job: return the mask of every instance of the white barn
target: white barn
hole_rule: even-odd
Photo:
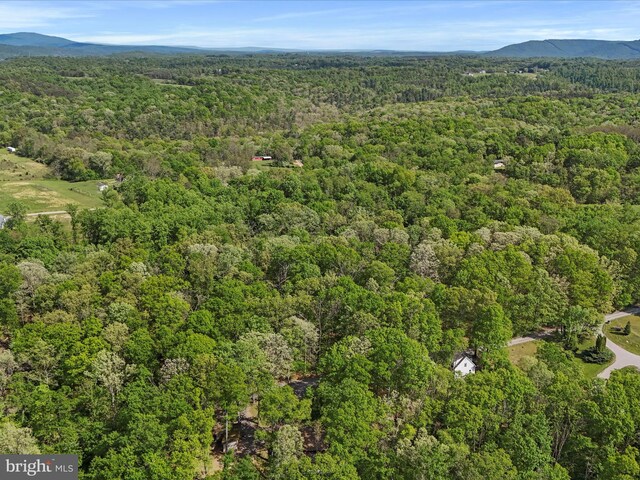
[[[463,376],[476,372],[477,366],[471,355],[466,353],[462,353],[455,356],[452,363],[452,367],[456,375]]]

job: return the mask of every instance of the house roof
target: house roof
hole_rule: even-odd
[[[452,363],[452,367],[454,368],[458,367],[463,360],[467,360],[473,364],[475,366],[475,362],[472,355],[465,353],[461,353],[456,355],[455,355],[454,359]]]

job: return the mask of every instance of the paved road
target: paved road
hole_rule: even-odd
[[[619,311],[609,314],[605,316],[605,322],[608,322],[612,320],[630,315],[634,315],[640,313],[640,307],[631,307],[629,308],[628,308],[623,311]]]
[[[640,369],[640,356],[627,351],[608,339],[607,346],[615,355],[615,359],[614,363],[601,372],[597,377],[608,379],[612,371],[629,366],[633,366]],[[529,336],[515,338],[508,342],[508,346],[516,345],[540,339],[551,334],[554,330],[545,330],[545,331]],[[605,316],[605,324],[613,320],[627,316],[640,313],[640,307],[633,307],[624,310],[614,312]],[[602,333],[602,325],[599,329],[599,333]]]
[[[612,371],[630,366],[640,369],[640,356],[632,353],[619,346],[609,339],[607,342],[607,346],[615,355],[615,359],[614,363],[598,374],[598,377],[606,379],[610,376]],[[634,314],[640,313],[640,308],[631,308],[621,312],[615,312],[605,316],[605,323],[615,319]]]

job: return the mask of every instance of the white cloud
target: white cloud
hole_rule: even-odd
[[[339,14],[343,14],[356,12],[359,10],[352,8],[341,8],[337,9],[332,9],[309,11],[289,12],[250,19],[251,21],[260,22],[264,22],[284,20],[289,20],[325,16],[334,16]]]
[[[135,7],[151,9],[162,8],[164,9],[179,6],[185,7],[192,6],[198,6],[223,3],[231,3],[225,0],[127,0],[127,5]],[[110,4],[115,4],[112,0]]]
[[[181,42],[187,39],[182,35],[139,34],[123,32],[119,33],[115,32],[111,33],[104,32],[100,32],[96,34],[65,34],[60,35],[74,41],[105,44],[120,45],[126,44],[137,45],[142,45],[157,44],[161,43],[167,45],[175,45],[180,44],[185,45]],[[177,41],[179,43],[173,43]]]
[[[212,30],[202,30],[184,29],[171,32],[154,34],[140,34],[133,32],[99,32],[93,35],[70,36],[74,40],[79,41],[112,44],[122,44],[192,46],[216,48],[256,46],[280,48],[311,49],[360,49],[383,48],[402,50],[438,50],[475,49],[480,50],[498,48],[506,44],[530,40],[572,38],[629,39],[629,33],[623,29],[613,28],[580,29],[556,27],[545,28],[533,26],[507,28],[503,26],[487,28],[469,23],[438,29],[409,29],[400,27],[376,28],[348,28],[312,30],[301,28],[289,28],[285,29],[266,27],[227,28]],[[452,32],[455,32],[455,43],[452,42]],[[487,30],[491,30],[491,35],[487,35]]]
[[[31,29],[55,25],[59,21],[66,20],[72,18],[88,18],[95,15],[86,9],[72,6],[62,6],[49,3],[8,1],[10,2],[0,2],[0,16],[3,20],[2,25],[3,30],[14,32],[20,29]]]

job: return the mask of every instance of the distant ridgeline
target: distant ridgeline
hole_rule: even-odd
[[[303,53],[299,50],[266,48],[261,47],[225,48],[208,49],[204,48],[150,45],[111,45],[77,42],[59,37],[27,32],[0,34],[0,59],[5,58],[25,56],[104,56],[116,54],[143,54],[147,55],[166,54],[189,54],[194,55],[217,54],[266,54]],[[522,43],[509,45],[494,51],[485,52],[475,51],[453,51],[447,52],[372,50],[357,50],[309,51],[304,53],[379,56],[415,55],[439,56],[445,55],[466,56],[482,55],[496,57],[529,58],[551,57],[556,58],[567,58],[590,57],[604,59],[640,59],[640,40],[630,41],[611,41],[583,39],[564,39],[560,40],[529,41]]]
[[[554,40],[532,41],[510,45],[494,51],[486,53],[487,56],[521,58],[543,57],[566,58],[593,57],[603,59],[640,59],[640,40],[630,41],[577,40],[568,40]]]

